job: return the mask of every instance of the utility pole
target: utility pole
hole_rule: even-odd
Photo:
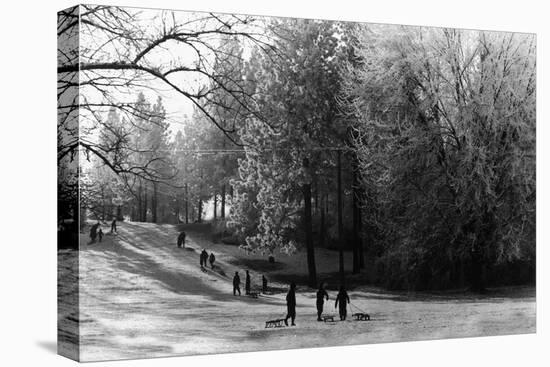
[[[185,223],[188,224],[189,222],[189,210],[188,203],[189,205],[188,194],[188,183],[185,183]]]
[[[341,160],[341,151],[340,148],[337,152],[337,201],[338,209],[337,207],[338,225],[339,254],[339,270],[341,283],[344,284],[345,280],[344,269],[344,259],[343,248],[344,244],[343,237],[343,230],[342,207],[342,193]]]

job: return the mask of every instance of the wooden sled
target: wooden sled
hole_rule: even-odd
[[[328,315],[326,316],[322,316],[322,320],[325,322],[334,322],[334,316],[332,315]]]
[[[284,325],[285,319],[274,319],[276,320],[272,320],[266,321],[265,329],[266,328],[274,328],[283,327]]]
[[[253,298],[257,298],[259,297],[259,293],[257,292],[249,292],[247,295]]]
[[[366,321],[370,320],[370,315],[365,313],[355,313],[351,315],[355,318],[356,321]]]

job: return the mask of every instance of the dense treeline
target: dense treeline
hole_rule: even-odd
[[[116,218],[161,223],[198,222],[215,219],[220,235],[238,243],[246,250],[266,253],[303,251],[307,254],[310,285],[316,285],[315,247],[328,247],[339,251],[340,275],[362,273],[362,280],[392,288],[437,289],[468,286],[479,291],[489,284],[534,281],[535,248],[535,41],[533,35],[391,26],[376,26],[324,21],[226,17],[193,14],[193,21],[162,15],[154,19],[160,34],[143,34],[134,42],[128,42],[129,33],[114,32],[102,35],[124,45],[125,51],[113,54],[111,46],[82,59],[87,85],[97,83],[102,93],[87,94],[87,131],[79,141],[82,153],[81,204],[90,219]],[[154,77],[194,104],[193,114],[175,119],[167,114],[163,98],[149,100],[140,82]],[[201,44],[194,61],[175,59],[160,64],[154,48],[168,40],[190,47]],[[109,12],[119,20],[112,27],[133,29],[140,13]],[[104,15],[102,7],[85,7],[90,17],[89,28]],[[190,79],[170,80],[169,76],[179,72],[199,74],[192,89]],[[353,268],[344,270],[343,251],[353,251]],[[74,146],[60,146],[60,159],[66,160]],[[133,100],[117,103],[123,85]],[[59,68],[60,76],[71,72],[71,63]],[[191,24],[200,32],[189,32]]]

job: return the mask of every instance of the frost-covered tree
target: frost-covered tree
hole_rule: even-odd
[[[367,194],[366,220],[380,235],[384,261],[382,271],[391,286],[434,287],[458,284],[461,273],[465,270],[472,289],[484,289],[486,271],[491,266],[516,259],[526,260],[534,264],[535,192],[535,41],[533,35],[388,26],[368,26],[359,31],[357,49],[361,62],[348,68],[350,77],[346,90],[347,101],[352,101],[350,110],[357,119],[355,143],[360,161],[363,188]]]

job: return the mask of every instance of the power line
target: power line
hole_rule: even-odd
[[[282,148],[260,149],[186,149],[164,150],[158,150],[155,152],[179,153],[202,154],[242,154],[250,152],[254,153],[277,152],[290,152],[325,151],[347,151],[353,149],[350,147],[317,147],[313,148]]]

